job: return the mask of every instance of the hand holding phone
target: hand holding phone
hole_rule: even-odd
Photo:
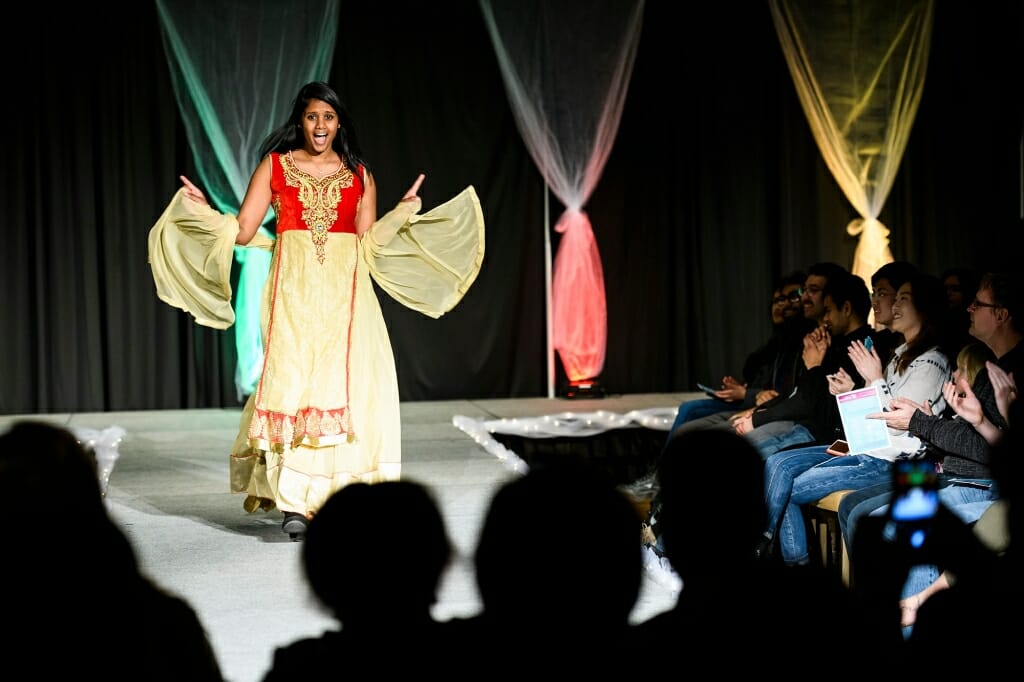
[[[939,505],[938,492],[938,475],[935,463],[928,458],[896,460],[893,465],[893,491],[889,511],[889,531],[896,541],[903,542],[913,549],[920,549],[925,545],[931,521],[934,517]]]
[[[715,390],[708,386],[698,382],[697,386],[699,390],[700,390],[710,397],[715,398],[719,397],[715,394]]]

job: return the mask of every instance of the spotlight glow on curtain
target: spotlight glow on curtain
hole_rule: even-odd
[[[639,41],[644,0],[583,0],[579,2],[552,2],[548,0],[479,0],[499,63],[508,97],[519,131],[545,181],[566,208],[553,229],[562,234],[555,259],[550,308],[552,319],[552,347],[557,350],[570,382],[596,378],[603,369],[607,342],[607,312],[601,260],[589,218],[583,208],[599,180],[616,136]]]
[[[258,159],[257,150],[265,136],[288,117],[296,92],[306,82],[328,78],[333,56],[339,18],[339,0],[306,0],[300,3],[283,0],[156,0],[163,41],[175,93],[199,176],[191,179],[201,186],[212,206],[224,213],[237,214]],[[262,367],[263,351],[260,327],[260,300],[271,257],[265,250],[237,247],[234,258],[242,265],[235,300],[235,337],[238,360],[235,383],[240,399],[254,390]],[[266,229],[274,214],[269,210],[262,230],[272,237]],[[300,47],[296,47],[295,36],[303,36]]]
[[[849,234],[860,236],[851,271],[869,282],[873,272],[893,258],[888,246],[889,229],[877,219],[891,189],[912,128],[924,86],[932,30],[933,0],[771,0],[770,4],[775,25],[798,95],[826,164],[849,201],[861,216],[846,227]]]

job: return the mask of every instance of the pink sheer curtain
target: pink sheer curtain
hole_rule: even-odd
[[[618,129],[639,40],[644,1],[596,0],[581,2],[547,2],[543,0],[479,0],[491,36],[517,126],[532,157],[549,188],[566,208],[553,229],[561,235],[554,263],[549,305],[550,323],[549,357],[557,350],[570,383],[593,379],[603,371],[607,338],[607,313],[601,260],[591,223],[583,209],[602,173]]]

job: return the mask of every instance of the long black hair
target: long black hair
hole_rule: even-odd
[[[907,340],[907,348],[897,362],[896,371],[902,376],[913,360],[935,347],[942,350],[943,326],[948,305],[944,287],[941,280],[937,277],[928,273],[918,272],[911,275],[904,283],[910,285],[913,305],[921,321],[920,333],[912,340]]]
[[[324,82],[315,81],[303,85],[296,96],[290,115],[286,122],[270,133],[264,140],[259,149],[258,156],[261,161],[270,152],[285,152],[303,147],[304,141],[300,134],[304,112],[310,100],[320,100],[331,106],[337,114],[339,119],[338,132],[332,143],[332,147],[339,155],[349,169],[355,173],[361,166],[369,171],[369,166],[362,157],[352,118],[333,88]]]

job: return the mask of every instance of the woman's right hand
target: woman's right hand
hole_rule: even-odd
[[[179,177],[183,184],[185,189],[184,196],[193,201],[207,206],[208,203],[203,192],[186,177],[182,175]]]

